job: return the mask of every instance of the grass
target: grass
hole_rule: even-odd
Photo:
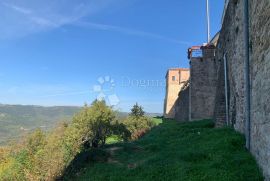
[[[118,143],[123,141],[124,140],[119,137],[120,136],[115,135],[113,135],[109,137],[106,139],[106,144],[113,144]],[[153,117],[155,118],[151,118],[154,124],[155,125],[157,126],[162,123],[162,119],[157,117]]]
[[[82,180],[104,181],[108,180],[113,181],[133,181],[142,180],[147,181],[153,180],[155,181],[162,180],[168,181],[173,180],[196,181],[230,181],[258,181],[263,180],[261,172],[251,154],[244,149],[244,137],[233,130],[229,128],[215,129],[212,122],[207,120],[189,123],[181,123],[171,120],[164,121],[156,119],[161,124],[153,129],[145,136],[139,140],[129,143],[118,143],[109,145],[91,155],[91,161],[84,164],[80,171],[73,175],[69,180],[73,180],[84,181]]]
[[[120,138],[118,137],[120,136],[114,135],[109,137],[106,139],[106,144],[113,144],[118,143],[124,141]]]

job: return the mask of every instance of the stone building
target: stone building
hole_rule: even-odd
[[[217,42],[219,34],[217,34],[210,43],[200,46],[195,46],[191,47],[188,51],[188,57],[190,61],[190,78],[187,84],[180,90],[178,100],[177,98],[175,111],[175,119],[182,121],[192,121],[204,119],[212,119],[214,115],[215,101],[215,97],[217,85],[217,71],[220,63],[216,61],[215,56],[216,47],[215,46]]]
[[[189,49],[190,67],[191,71],[190,82],[190,101],[189,105],[190,107],[189,112],[190,110],[190,115],[189,120],[191,121],[195,120],[208,119],[212,119],[214,114],[214,108],[217,79],[216,72],[218,64],[215,59],[215,52],[216,50],[213,42],[208,45],[202,46]],[[199,51],[201,55],[195,55]]]
[[[175,104],[178,97],[178,94],[185,83],[189,78],[189,69],[181,68],[172,68],[167,71],[166,78],[166,93],[164,103],[164,117],[167,118],[174,118],[175,116]]]
[[[197,47],[192,47],[189,51],[191,75],[190,80],[179,93],[179,97],[176,102],[175,114],[175,118],[182,121],[193,120],[205,118],[214,118],[217,127],[225,126],[230,126],[245,135],[246,139],[250,138],[250,150],[256,159],[259,165],[262,169],[266,180],[270,180],[270,0],[264,0],[259,1],[253,0],[249,0],[249,45],[249,49],[250,63],[248,68],[250,72],[247,79],[245,79],[245,46],[244,42],[245,38],[244,33],[244,0],[226,0],[226,3],[222,20],[222,27],[218,39],[211,49],[209,45]],[[250,112],[246,113],[248,103],[247,98],[250,97]],[[250,115],[250,128],[247,123],[246,115]],[[249,81],[251,87],[244,88],[248,85],[246,81]]]

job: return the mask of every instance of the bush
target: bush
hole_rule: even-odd
[[[134,140],[135,140],[141,137],[142,136],[154,126],[154,122],[149,118],[145,116],[144,117],[144,113],[143,108],[136,103],[131,110],[131,112],[129,116],[122,122],[125,126],[127,130],[131,133],[131,139]]]
[[[130,131],[132,140],[134,140],[140,138],[142,136],[154,126],[154,124],[151,119],[143,116],[144,117],[140,117],[130,116],[128,118],[123,121],[123,123],[129,131]]]

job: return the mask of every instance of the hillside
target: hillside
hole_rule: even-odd
[[[89,180],[102,181],[109,180],[113,181],[130,180],[186,180],[190,180],[194,181],[198,180],[213,181],[220,180],[242,181],[253,180],[262,181],[263,177],[254,159],[249,152],[244,149],[244,140],[243,136],[228,128],[214,129],[212,122],[208,120],[190,123],[181,123],[174,121],[165,121],[141,139],[137,141],[129,143],[120,143],[111,145],[107,145],[104,149],[96,150],[83,153],[77,159],[81,169],[74,174],[66,173],[66,180]],[[82,166],[82,159],[87,160]],[[78,168],[75,161],[74,165]]]
[[[34,106],[16,105],[6,105],[0,104],[0,145],[4,144],[8,141],[19,138],[23,135],[36,128],[40,128],[44,130],[50,129],[57,124],[57,122],[65,120],[66,121],[70,121],[73,115],[81,109],[80,107],[63,106],[51,107]]]

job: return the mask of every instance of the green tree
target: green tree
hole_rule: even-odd
[[[139,117],[143,117],[145,113],[143,110],[143,107],[138,105],[138,103],[136,103],[131,110],[130,116],[133,116],[138,118]]]
[[[127,118],[122,122],[125,126],[127,130],[131,133],[131,136],[132,140],[138,139],[138,138],[142,136],[154,126],[153,121],[149,118],[145,116],[145,112],[143,110],[142,106],[139,106],[138,103],[136,103],[131,110],[131,112]]]
[[[154,125],[153,121],[149,118],[144,116],[140,117],[130,116],[124,120],[123,123],[125,125],[126,129],[128,129],[131,134],[132,141],[133,140],[135,140],[141,137],[142,136],[154,126]]]
[[[81,112],[74,117],[73,121],[74,127],[78,129],[78,130],[72,133],[76,134],[80,134],[79,135],[80,140],[85,147],[97,147],[101,146],[105,144],[106,138],[112,134],[112,126],[115,121],[116,117],[115,113],[110,106],[107,106],[105,101],[101,101],[95,100],[91,105],[90,107],[86,106],[84,108]]]
[[[119,123],[117,120],[116,123],[115,122],[112,126],[112,131],[113,135],[117,135],[120,139],[121,140],[126,141],[130,140],[131,136],[131,132],[128,130],[126,125],[122,123]]]

